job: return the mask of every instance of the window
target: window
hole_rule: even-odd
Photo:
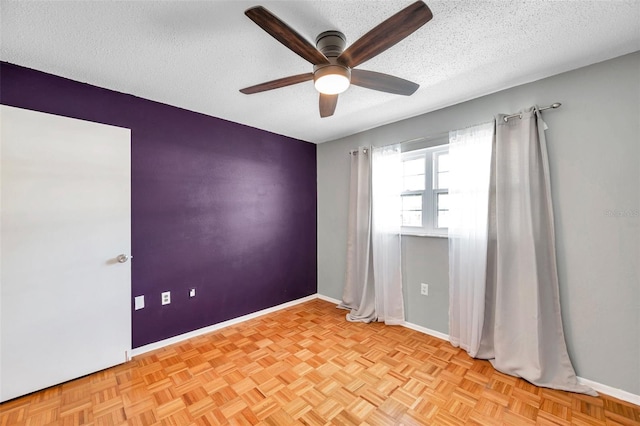
[[[447,236],[448,223],[448,207],[449,161],[448,144],[402,153],[403,175],[402,212],[402,234],[419,235]]]

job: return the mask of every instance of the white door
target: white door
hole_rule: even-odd
[[[131,262],[118,262],[118,254],[130,254],[130,130],[11,107],[2,105],[0,114],[0,402],[124,362],[131,349]]]

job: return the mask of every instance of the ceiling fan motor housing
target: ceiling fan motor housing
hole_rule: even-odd
[[[323,53],[327,58],[337,57],[343,52],[346,45],[346,38],[343,33],[338,31],[332,30],[330,31],[326,31],[320,34],[316,38],[316,45],[317,49]]]
[[[346,37],[339,31],[332,30],[326,31],[318,35],[316,39],[316,48],[320,51],[328,58],[330,64],[322,64],[314,65],[314,82],[322,77],[328,75],[340,75],[346,77],[350,82],[351,78],[351,69],[337,62],[337,58],[344,50],[346,46]]]

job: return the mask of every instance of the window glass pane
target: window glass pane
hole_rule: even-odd
[[[442,172],[437,174],[437,188],[435,189],[447,189],[449,186],[449,172]]]
[[[449,154],[442,154],[438,156],[438,172],[442,172],[449,171]]]
[[[448,228],[449,226],[449,214],[448,210],[438,210],[437,217],[437,227],[440,228]]]
[[[405,211],[413,210],[420,211],[422,210],[422,195],[406,195],[402,197],[402,210]]]
[[[424,173],[419,175],[404,176],[403,181],[403,191],[421,191],[425,189],[425,177]]]
[[[425,174],[425,157],[416,159],[408,160],[403,161],[403,176],[412,175]]]
[[[422,211],[402,211],[402,226],[417,227],[422,227]]]
[[[448,195],[450,159],[446,146],[439,146],[419,151],[403,153],[402,171],[403,183],[402,210],[402,227],[422,229],[427,232],[438,230],[437,234],[445,232],[449,224],[449,200]],[[423,205],[427,201],[428,209],[423,211]]]
[[[440,210],[448,210],[449,208],[449,195],[446,193],[441,193],[437,194],[437,209]]]

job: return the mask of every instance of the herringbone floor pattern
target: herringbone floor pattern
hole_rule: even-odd
[[[344,313],[327,302],[316,300],[139,356],[129,363],[7,402],[1,406],[0,425],[303,425],[528,425],[640,425],[640,407],[606,396],[597,398],[539,388],[524,381],[496,372],[488,362],[472,359],[446,342],[402,327],[345,322]]]

